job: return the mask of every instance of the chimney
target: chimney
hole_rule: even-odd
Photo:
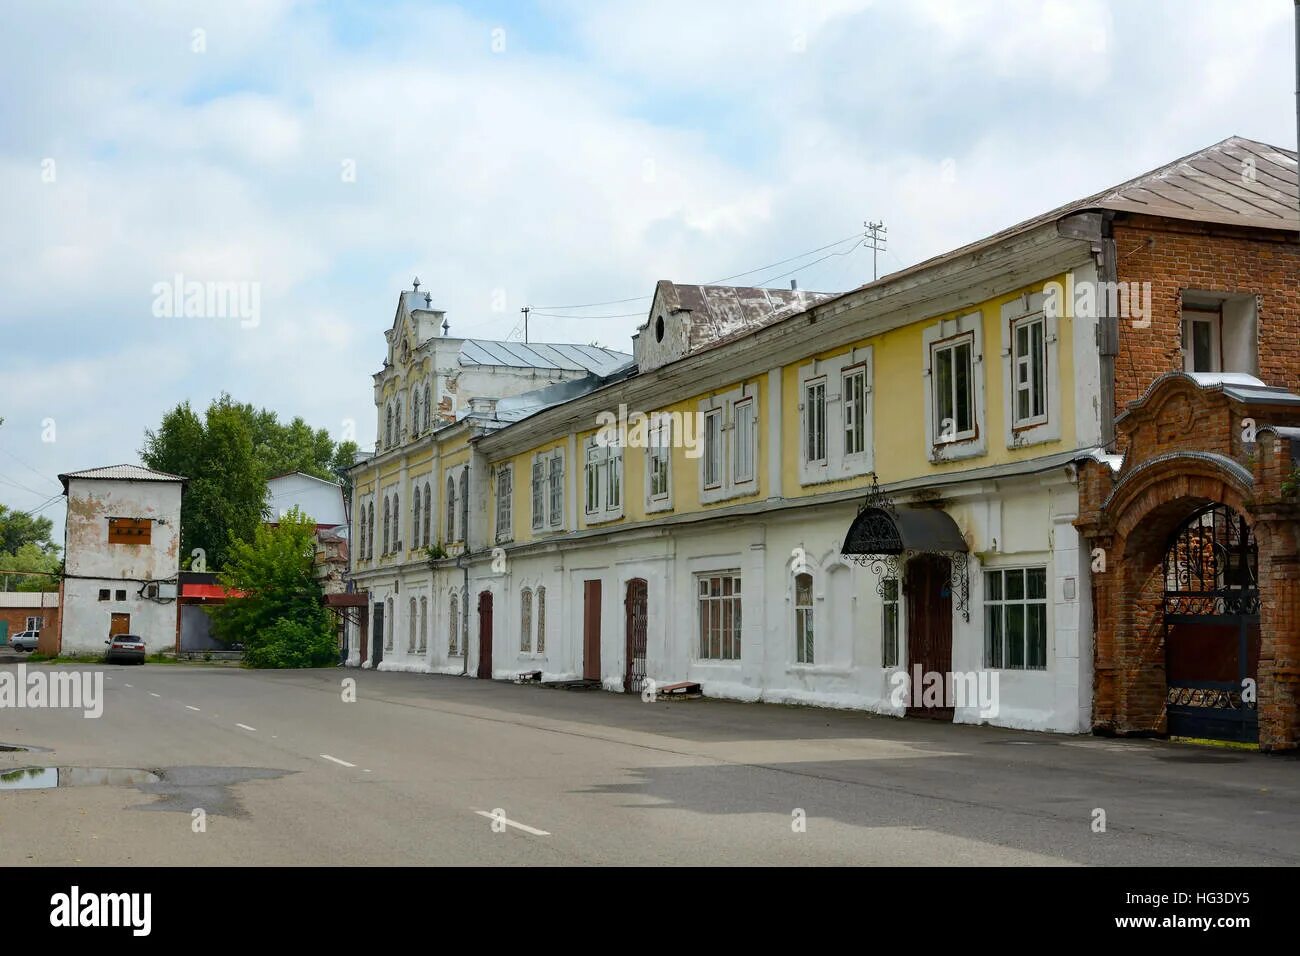
[[[797,291],[797,279],[790,279],[790,285],[791,291]]]

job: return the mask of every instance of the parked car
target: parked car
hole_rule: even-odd
[[[139,636],[127,634],[119,634],[104,642],[109,646],[106,656],[107,663],[126,662],[144,663],[146,654],[144,640]]]
[[[17,651],[34,651],[37,649],[40,631],[34,630],[29,630],[16,633],[12,637],[10,641],[11,646]]]

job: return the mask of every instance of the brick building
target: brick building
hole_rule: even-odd
[[[1300,515],[1292,478],[1300,453],[1300,276],[1295,154],[1234,137],[1134,181],[1101,198],[1100,267],[1139,308],[1113,310],[1101,330],[1103,360],[1111,359],[1115,431],[1107,455],[1081,465],[1079,529],[1091,545],[1095,618],[1093,723],[1096,732],[1182,736],[1258,742],[1263,750],[1300,747],[1297,683],[1300,679]]]
[[[55,592],[0,592],[0,645],[7,644],[14,634],[29,630],[37,630],[42,632],[40,651],[53,653],[55,647],[59,624],[59,594]]]

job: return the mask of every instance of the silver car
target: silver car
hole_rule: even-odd
[[[29,630],[14,634],[10,641],[11,646],[17,651],[36,651],[39,639],[39,631],[35,630]]]

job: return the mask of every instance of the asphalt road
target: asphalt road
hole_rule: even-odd
[[[47,749],[0,753],[0,772],[22,767],[130,768],[153,771],[157,781],[0,792],[0,864],[265,864],[775,864],[929,865],[1144,864],[1185,866],[1300,863],[1300,760],[1166,743],[1055,736],[873,717],[858,713],[704,700],[644,703],[637,696],[557,690],[459,678],[345,670],[275,672],[183,665],[92,668],[105,673],[103,717],[85,720],[80,711],[0,708],[0,743]],[[343,679],[356,680],[356,702],[344,701]],[[1097,809],[1105,810],[1105,832],[1093,832]]]

